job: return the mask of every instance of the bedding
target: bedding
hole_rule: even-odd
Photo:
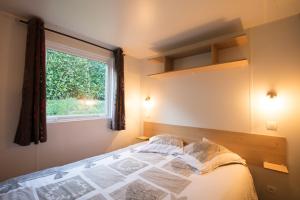
[[[145,200],[224,200],[256,200],[257,198],[252,178],[250,174],[249,170],[246,166],[237,164],[220,167],[207,174],[201,175],[197,174],[189,165],[177,156],[164,154],[152,153],[141,153],[136,150],[146,143],[140,143],[117,151],[75,162],[64,166],[52,168],[5,181],[0,184],[0,200],[72,200],[76,199],[81,200],[136,200],[140,199]]]
[[[179,158],[183,160],[186,164],[187,163],[201,174],[208,173],[221,166],[227,165],[230,164],[239,164],[246,165],[246,161],[239,156],[239,155],[232,152],[223,146],[215,143],[203,137],[203,141],[195,142],[191,143],[184,147],[184,155],[180,155]]]
[[[169,135],[158,135],[150,138],[149,142],[145,145],[141,146],[138,150],[138,152],[158,153],[165,154],[169,154],[174,155],[179,154],[183,154],[183,140],[175,136]]]
[[[152,144],[161,144],[177,146],[181,148],[183,148],[183,140],[175,136],[169,135],[158,135],[154,136],[149,139],[149,143]]]

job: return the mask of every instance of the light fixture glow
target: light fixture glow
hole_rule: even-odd
[[[277,97],[277,93],[273,90],[269,90],[271,91],[268,91],[267,96],[271,97],[269,98],[273,98]]]
[[[147,110],[151,109],[152,106],[152,102],[150,97],[148,96],[145,98],[144,105]]]
[[[148,117],[150,116],[150,113],[153,106],[153,102],[150,97],[151,96],[147,96],[145,99],[144,103],[145,111],[145,116]]]
[[[261,100],[261,105],[262,109],[265,114],[267,118],[267,119],[271,119],[273,120],[277,119],[278,116],[280,111],[282,110],[283,105],[283,101],[282,97],[277,95],[277,93],[273,90],[269,90],[271,91],[267,92],[267,95],[262,97]]]

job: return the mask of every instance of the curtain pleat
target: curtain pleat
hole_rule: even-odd
[[[38,18],[32,18],[28,23],[28,31],[27,36],[26,51],[25,66],[23,83],[22,96],[22,103],[20,116],[17,130],[14,142],[20,145],[25,146],[30,145],[31,141],[37,144],[40,142],[46,142],[47,138],[46,119],[46,87],[45,44],[45,39],[44,24],[42,20]]]
[[[115,84],[114,101],[114,105],[113,107],[111,129],[119,131],[120,130],[125,130],[125,106],[124,85],[124,60],[123,49],[119,48],[113,51],[114,57],[114,70]]]

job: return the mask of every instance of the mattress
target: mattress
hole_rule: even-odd
[[[257,198],[251,175],[248,168],[244,165],[234,164],[220,167],[209,173],[200,175],[188,165],[176,156],[153,153],[137,153],[136,148],[142,144],[136,144],[120,150],[83,160],[63,166],[52,168],[23,176],[18,177],[5,181],[0,184],[0,200],[72,200],[76,199],[81,200],[136,200],[140,199],[147,200],[178,200],[256,200]]]

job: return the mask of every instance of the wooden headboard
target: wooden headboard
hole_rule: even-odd
[[[144,135],[150,137],[159,134],[170,134],[178,136],[182,138],[186,143],[199,140],[204,137],[224,146],[234,152],[238,154],[246,160],[248,164],[262,166],[264,161],[273,163],[286,165],[286,148],[286,138],[282,137],[254,134],[235,132],[219,130],[191,127],[165,124],[149,122],[144,122]]]

